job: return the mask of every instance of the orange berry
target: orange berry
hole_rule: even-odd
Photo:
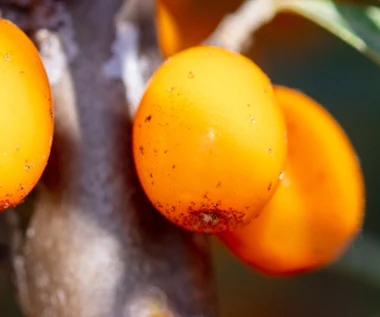
[[[243,0],[156,0],[156,22],[158,42],[162,53],[164,57],[168,57],[182,50],[199,45],[209,37],[222,20],[224,16],[236,10],[243,2]]]
[[[52,98],[48,79],[37,49],[27,36],[15,24],[0,18],[0,211],[18,204],[28,195],[39,179],[46,165],[50,152],[53,130],[53,113]]]
[[[288,138],[288,155],[285,172],[276,192],[260,216],[244,228],[227,233],[222,233],[219,237],[234,254],[245,263],[263,273],[277,275],[291,275],[324,267],[338,259],[349,246],[361,229],[364,213],[364,182],[360,166],[354,149],[344,131],[333,117],[318,103],[299,91],[275,85],[275,93],[285,116]]]
[[[273,88],[267,76],[249,59],[239,54],[215,47],[200,46],[185,50],[168,59],[154,74],[149,83],[135,116],[133,130],[133,150],[137,173],[146,194],[157,209],[171,221],[191,231],[204,232],[218,232],[243,225],[257,215],[270,199],[277,185],[279,175],[283,169],[286,153],[285,122],[274,96]]]

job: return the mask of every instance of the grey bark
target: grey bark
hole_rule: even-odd
[[[105,76],[102,67],[110,57],[111,45],[115,37],[114,17],[122,4],[121,0],[83,0],[67,1],[63,4],[58,1],[4,1],[0,2],[3,14],[21,25],[32,35],[34,30],[44,27],[57,33],[63,41],[68,34],[64,28],[71,23],[77,45],[77,50],[60,80],[52,85],[55,105],[56,126],[52,151],[48,166],[28,206],[15,211],[7,210],[7,218],[12,230],[14,264],[17,288],[24,313],[29,317],[51,317],[192,316],[216,316],[216,305],[211,260],[206,237],[186,232],[166,221],[150,204],[140,188],[134,170],[131,149],[131,123],[128,118],[124,87],[120,79],[110,79]],[[143,36],[141,54],[146,54],[153,61],[151,71],[159,59],[154,37],[153,20],[147,10],[143,16],[136,12]],[[27,213],[32,210],[31,217],[23,230],[20,222]],[[14,10],[24,6],[20,12]]]

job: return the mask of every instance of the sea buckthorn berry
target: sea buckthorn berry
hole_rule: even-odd
[[[318,269],[331,264],[343,254],[360,231],[364,217],[365,201],[364,182],[360,166],[354,149],[345,132],[331,114],[310,97],[297,90],[275,85],[275,93],[285,116],[288,138],[288,154],[285,172],[275,194],[260,216],[244,228],[218,235],[236,257],[261,273],[273,275],[293,275]]]
[[[54,126],[53,119],[53,109],[51,92],[47,76],[38,52],[34,45],[26,35],[14,24],[4,19],[0,19],[0,211],[18,204],[28,195],[39,179],[46,165],[50,151]]]
[[[258,215],[275,192],[280,174],[284,166],[286,154],[286,142],[284,118],[275,98],[271,82],[261,69],[245,56],[215,47],[200,46],[185,50],[169,58],[152,76],[135,116],[133,130],[133,150],[137,174],[145,192],[155,207],[170,220],[178,225],[191,231],[212,233],[232,229],[245,224]]]
[[[243,0],[156,0],[156,19],[157,35],[159,46],[164,57],[168,57],[185,49],[202,44],[212,33],[217,27],[222,20],[224,16],[236,10],[243,2]]]

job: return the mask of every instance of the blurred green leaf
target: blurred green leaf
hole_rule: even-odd
[[[376,5],[368,5],[358,1],[357,4],[345,2],[328,0],[278,0],[278,10],[292,12],[308,19],[326,29],[370,58],[380,66],[380,7]]]
[[[380,0],[333,0],[334,2],[347,3],[355,4],[366,5],[380,6]]]

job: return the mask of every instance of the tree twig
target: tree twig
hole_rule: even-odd
[[[216,316],[216,304],[210,256],[206,237],[191,234],[171,224],[154,210],[141,189],[134,170],[131,149],[131,119],[128,114],[125,88],[121,80],[105,75],[103,66],[110,58],[110,48],[115,36],[114,17],[122,4],[122,0],[82,0],[68,3],[65,14],[69,14],[71,23],[63,26],[73,29],[64,30],[49,23],[35,35],[53,90],[56,120],[54,141],[49,163],[36,191],[36,198],[33,203],[33,214],[27,229],[25,240],[17,259],[21,302],[27,317],[53,316],[58,317],[129,317],[158,316],[211,317]],[[140,42],[150,43],[151,26],[139,14],[139,56],[152,56],[148,69],[136,68],[140,83],[145,81],[154,68],[154,60],[158,61],[153,44],[144,45]],[[65,41],[62,34],[70,34],[71,39],[75,38],[76,55],[67,58],[69,41]],[[137,53],[135,47],[120,46],[120,56],[126,56],[122,49],[127,49],[126,57]],[[132,101],[135,107],[142,90]],[[132,77],[124,82],[129,90]],[[131,42],[124,42],[135,46],[137,41],[135,37]]]
[[[272,20],[276,13],[276,0],[246,0],[235,12],[226,16],[215,31],[205,43],[206,44],[218,46],[238,52],[242,51],[245,46],[252,41],[252,35],[258,28]]]

